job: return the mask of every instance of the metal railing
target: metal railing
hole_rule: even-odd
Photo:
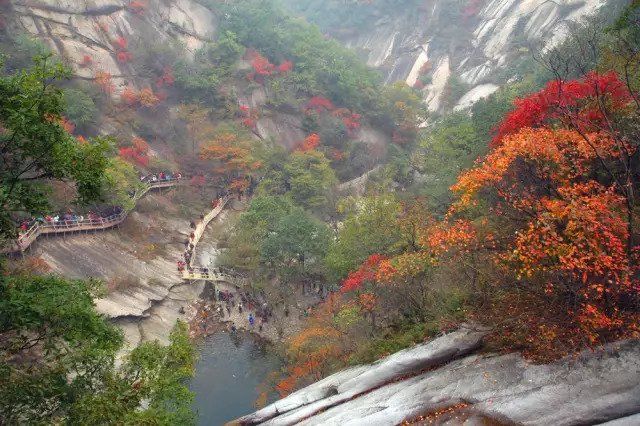
[[[225,274],[202,267],[191,267],[190,269],[182,271],[182,276],[183,280],[197,280],[220,281],[226,281],[226,276]]]
[[[13,242],[10,246],[2,248],[0,253],[5,253],[24,252],[40,235],[53,234],[60,234],[83,231],[102,230],[112,228],[122,223],[128,215],[129,211],[124,210],[119,213],[107,217],[91,218],[80,220],[61,220],[54,222],[36,222],[26,231],[20,234],[17,240]],[[168,179],[159,181],[150,182],[140,191],[132,197],[135,203],[147,193],[151,190],[176,186],[180,180],[178,179]]]

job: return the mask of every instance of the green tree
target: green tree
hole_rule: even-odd
[[[62,92],[51,84],[53,80],[62,78],[68,75],[61,65],[49,66],[46,57],[36,59],[34,68],[11,76],[0,77],[0,179],[0,237],[10,237],[16,234],[11,215],[27,212],[31,214],[42,213],[47,209],[48,203],[42,182],[47,179],[75,181],[80,204],[99,198],[102,192],[104,181],[104,171],[108,162],[106,155],[108,144],[105,140],[99,139],[90,144],[80,144],[58,123],[64,108]]]
[[[164,347],[155,342],[143,344],[126,357],[119,368],[115,364],[117,351],[123,346],[122,332],[95,311],[93,300],[100,292],[100,284],[94,281],[67,280],[54,276],[8,276],[2,272],[0,276],[0,396],[0,418],[9,424],[21,423],[32,424],[48,423],[97,424],[183,424],[191,422],[192,416],[189,409],[191,397],[183,382],[193,373],[194,351],[189,343],[186,325],[180,323],[171,335],[171,345]]]
[[[239,227],[246,230],[251,230],[261,239],[266,237],[269,233],[274,232],[275,226],[281,217],[285,216],[291,212],[294,207],[290,200],[281,196],[259,196],[252,200],[249,208],[242,216],[239,223]]]
[[[32,65],[34,57],[50,55],[51,52],[48,46],[39,39],[26,34],[20,34],[13,36],[13,34],[6,34],[9,36],[5,39],[0,41],[0,48],[6,59],[0,68],[4,68],[5,73],[13,73],[26,68]]]
[[[330,233],[326,225],[311,216],[300,208],[295,208],[288,214],[280,218],[273,228],[273,230],[263,241],[260,249],[262,260],[265,264],[272,266],[281,276],[299,278],[307,274],[321,271],[323,258],[325,257],[330,240]],[[309,269],[310,264],[315,267]]]
[[[419,148],[414,156],[413,160],[416,164],[416,168],[424,175],[424,180],[419,189],[423,194],[428,195],[434,208],[444,210],[448,207],[451,196],[449,188],[453,185],[461,171],[472,166],[474,161],[487,150],[486,138],[477,134],[472,120],[467,114],[460,112],[448,115],[433,127],[420,143]]]
[[[225,75],[230,74],[232,67],[236,64],[240,57],[244,52],[244,47],[238,42],[238,38],[236,34],[230,31],[225,31],[208,50],[206,54],[211,61],[219,67],[225,67]]]
[[[289,214],[293,208],[293,203],[287,198],[282,196],[258,195],[253,198],[249,207],[243,214],[232,229],[227,250],[223,252],[220,258],[220,263],[253,274],[255,280],[260,280],[265,273],[262,269],[262,261],[260,251],[261,244],[267,236],[275,231],[275,227],[281,218]]]
[[[398,82],[390,86],[385,86],[382,92],[382,116],[377,120],[385,129],[389,134],[393,135],[394,142],[398,144],[409,144],[415,141],[419,131],[419,127],[427,118],[428,113],[426,106],[422,100],[413,89],[403,82]]]
[[[65,116],[74,124],[79,128],[86,128],[95,124],[98,116],[98,110],[91,96],[82,90],[72,88],[64,89],[65,112]]]
[[[337,181],[333,170],[328,159],[321,153],[317,151],[311,151],[307,152],[296,152],[291,155],[285,167],[289,192],[293,200],[300,205],[308,209],[323,208],[328,205],[330,192]]]
[[[105,172],[106,182],[105,198],[109,200],[111,204],[123,206],[127,210],[132,209],[135,205],[134,197],[141,192],[145,185],[141,182],[135,169],[131,164],[118,157],[114,157],[109,160],[108,166]]]
[[[334,103],[367,114],[377,102],[379,91],[379,77],[352,53],[337,42],[328,38],[316,27],[289,16],[274,2],[267,0],[241,0],[217,6],[226,19],[222,23],[223,30],[235,32],[240,43],[255,48],[274,63],[280,63],[284,60],[292,60],[295,64],[293,84],[311,95],[322,94],[330,98]]]
[[[176,62],[174,71],[176,88],[178,89],[184,98],[190,102],[201,102],[213,107],[218,103],[219,97],[218,89],[220,85],[221,78],[213,65],[202,60],[197,60],[194,62],[186,60],[181,60]]]
[[[402,233],[399,227],[395,225],[395,220],[401,210],[400,205],[391,194],[377,197],[369,197],[358,200],[349,200],[351,205],[347,206],[347,216],[339,231],[337,240],[331,246],[327,254],[326,263],[336,281],[343,279],[349,272],[358,268],[366,258],[375,253],[390,253],[397,249],[402,237]]]

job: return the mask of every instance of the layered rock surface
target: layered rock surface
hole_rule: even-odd
[[[17,19],[24,30],[45,41],[53,50],[72,65],[77,76],[81,78],[92,79],[97,72],[105,72],[112,75],[117,94],[127,85],[135,83],[137,78],[126,62],[117,60],[117,49],[113,42],[119,37],[138,41],[143,45],[155,45],[159,43],[178,42],[183,44],[187,53],[192,53],[202,45],[204,41],[212,39],[216,29],[214,16],[210,11],[193,0],[174,0],[170,1],[152,0],[141,2],[132,2],[125,0],[40,0],[27,1],[17,0],[12,2]],[[90,64],[82,63],[85,55],[92,60]]]
[[[637,424],[640,408],[640,341],[634,340],[620,342],[547,365],[532,365],[516,354],[501,355],[473,353],[480,346],[484,331],[470,326],[416,347],[399,352],[373,364],[351,368],[328,377],[258,411],[237,420],[236,424],[297,425],[386,425],[398,424],[451,408],[438,424],[461,424],[463,418],[471,424],[482,419],[490,419],[497,424],[564,425],[593,424],[628,425]]]
[[[74,234],[45,238],[36,242],[27,255],[31,257],[38,257],[48,264],[52,272],[70,278],[96,278],[107,282],[107,286],[114,284],[106,296],[96,300],[96,309],[122,328],[126,336],[127,344],[133,347],[142,341],[157,339],[167,343],[169,334],[177,319],[188,320],[191,313],[188,307],[198,300],[205,287],[204,282],[183,282],[176,270],[176,261],[181,259],[184,249],[184,241],[188,239],[189,220],[178,218],[161,209],[157,212],[132,212],[119,229],[93,233]],[[214,235],[207,234],[207,238],[198,246],[197,261],[199,265],[210,265],[216,253]],[[147,249],[150,243],[162,248],[162,252],[157,254],[149,261],[141,250]],[[150,205],[161,205],[167,201],[160,196],[148,195],[145,200]],[[145,233],[144,244],[137,243],[131,234]],[[226,215],[224,211],[214,222],[224,222]]]
[[[483,6],[476,11],[467,11],[468,15],[461,22],[444,22],[445,10],[449,4],[450,0],[431,0],[418,10],[399,10],[395,16],[380,16],[378,20],[355,34],[337,35],[346,45],[360,52],[370,66],[378,68],[384,73],[386,82],[405,81],[413,87],[419,79],[422,70],[432,80],[422,89],[425,101],[433,112],[442,108],[441,98],[450,75],[455,75],[470,87],[459,100],[458,108],[468,107],[474,101],[491,93],[511,78],[517,76],[517,71],[512,68],[514,58],[531,55],[530,48],[543,49],[557,43],[566,37],[572,22],[583,20],[599,11],[603,5],[619,3],[615,0],[490,0],[474,3]]]

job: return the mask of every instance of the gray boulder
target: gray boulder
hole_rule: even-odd
[[[487,417],[507,424],[542,425],[560,425],[605,424],[615,426],[640,425],[640,340],[622,341],[547,365],[533,365],[518,355],[471,354],[480,346],[486,331],[472,328],[464,328],[427,343],[399,352],[371,365],[354,367],[326,378],[235,422],[239,424],[290,425],[393,425],[454,406],[459,413],[456,421],[443,420],[442,424],[466,424],[475,424]]]

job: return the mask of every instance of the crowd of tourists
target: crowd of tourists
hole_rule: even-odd
[[[26,232],[37,223],[55,227],[65,227],[74,226],[82,224],[100,224],[108,221],[121,214],[124,209],[120,206],[110,206],[100,209],[98,212],[90,211],[85,214],[81,214],[68,210],[66,212],[54,213],[24,220],[20,222],[19,227],[21,233]]]
[[[223,319],[226,315],[230,317],[233,311],[237,309],[239,314],[246,314],[246,316],[250,330],[257,326],[259,332],[263,332],[263,328],[273,317],[273,309],[265,302],[261,303],[251,294],[246,292],[240,291],[236,294],[227,290],[219,290],[214,295],[214,299],[220,302],[218,308],[218,312]]]
[[[182,179],[182,174],[179,172],[172,173],[170,172],[159,172],[161,173],[146,175],[141,175],[139,181],[149,183],[158,182],[162,182]]]
[[[193,273],[193,268],[191,266],[195,248],[195,234],[198,224],[205,220],[205,215],[201,214],[198,221],[191,221],[190,226],[189,237],[184,242],[185,249],[183,253],[182,259],[178,260],[177,265],[178,272],[182,272],[186,270]],[[214,199],[211,203],[212,210],[219,206],[222,201],[222,198],[226,195],[222,195],[222,197]],[[208,268],[202,268],[201,271],[207,275],[209,272]]]
[[[84,213],[78,213],[69,209],[64,211],[27,219],[19,220],[17,226],[21,235],[25,233],[36,224],[39,224],[56,227],[70,227],[82,224],[91,225],[99,225],[109,221],[115,217],[121,214],[124,210],[122,206],[107,206]],[[141,182],[157,182],[177,180],[183,178],[180,172],[173,173],[169,172],[162,172],[158,173],[139,177]]]

